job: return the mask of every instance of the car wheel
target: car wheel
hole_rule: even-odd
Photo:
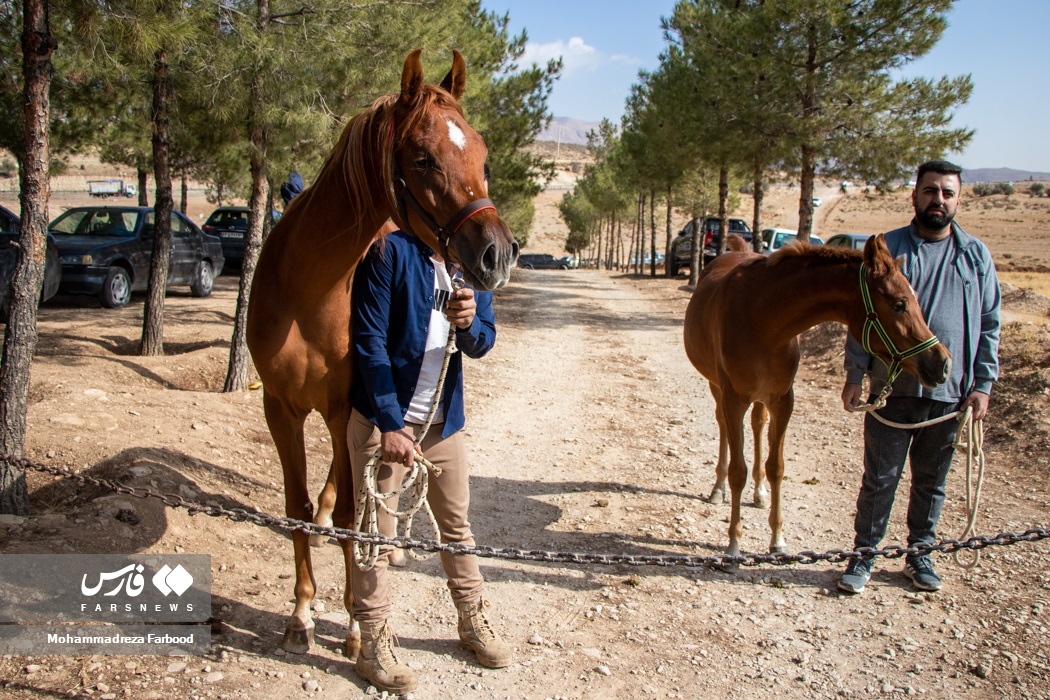
[[[528,270],[534,269],[532,265],[530,264],[521,265],[523,269],[530,269]]]
[[[678,265],[673,259],[668,262],[668,266],[669,276],[672,277],[676,276],[678,272]]]
[[[107,308],[122,308],[129,303],[131,296],[131,283],[127,271],[119,267],[110,267],[99,296],[102,305]]]
[[[206,297],[210,295],[213,289],[214,279],[213,269],[208,261],[202,260],[198,262],[194,273],[193,280],[190,286],[193,296],[200,297]]]

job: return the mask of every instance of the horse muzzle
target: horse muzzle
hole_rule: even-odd
[[[479,221],[469,232],[465,228],[450,241],[460,268],[467,281],[475,288],[489,291],[504,287],[509,280],[511,271],[518,257],[519,247],[505,223],[498,216],[484,222]]]
[[[947,381],[951,373],[952,361],[950,355],[943,344],[939,343],[917,357],[917,375],[921,383],[929,389]]]

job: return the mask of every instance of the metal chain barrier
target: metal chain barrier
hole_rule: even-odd
[[[645,555],[562,552],[481,546],[468,546],[457,543],[445,544],[431,540],[420,540],[404,537],[389,538],[378,534],[325,526],[286,517],[282,518],[241,508],[230,508],[187,501],[180,496],[131,487],[109,480],[98,479],[65,469],[38,464],[22,459],[11,459],[8,463],[22,469],[42,472],[138,498],[159,500],[169,507],[186,509],[191,515],[199,513],[286,531],[330,537],[340,541],[349,541],[436,553],[440,552],[506,560],[597,565],[618,565],[698,568],[702,567],[757,566],[768,564],[814,564],[818,562],[841,563],[853,557],[885,557],[891,559],[937,552],[954,553],[965,550],[977,551],[992,546],[1004,546],[1050,539],[1050,527],[1033,527],[1021,533],[1003,532],[993,536],[974,536],[963,541],[947,539],[934,544],[921,543],[911,547],[893,545],[882,548],[834,549],[823,552],[804,551],[799,553],[722,555]]]

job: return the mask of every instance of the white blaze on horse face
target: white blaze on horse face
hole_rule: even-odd
[[[453,144],[457,146],[461,151],[465,150],[467,142],[465,134],[452,119],[448,118],[446,120],[449,130],[449,137]]]

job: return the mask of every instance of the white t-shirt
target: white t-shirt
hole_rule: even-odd
[[[439,379],[450,328],[450,324],[443,312],[452,292],[451,279],[444,264],[431,260],[434,267],[434,284],[433,300],[424,355],[416,388],[405,416],[405,421],[423,425],[430,410]],[[444,422],[443,409],[439,404],[432,423],[437,424]],[[457,349],[453,345],[453,353]]]

